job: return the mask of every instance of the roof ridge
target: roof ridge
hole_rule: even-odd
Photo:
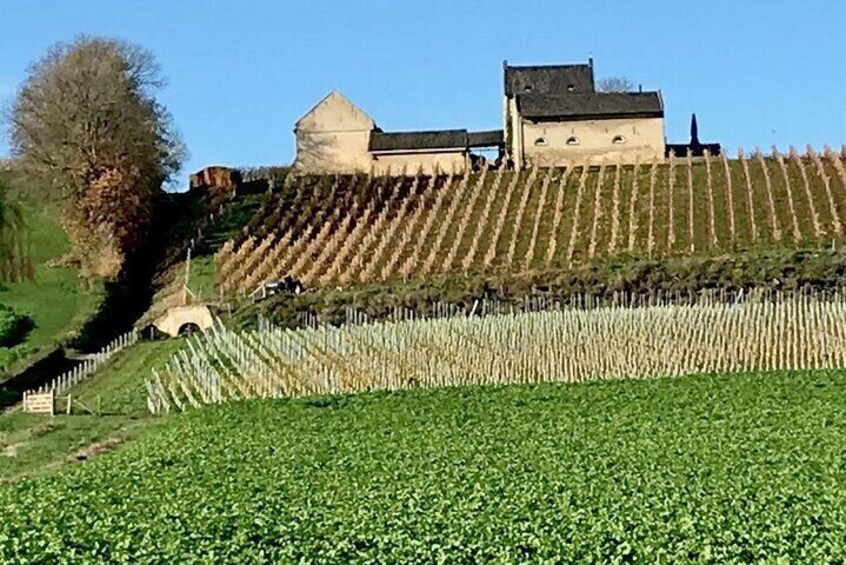
[[[460,133],[469,131],[465,128],[453,128],[449,129],[442,129],[420,130],[412,130],[390,131],[385,131],[377,132],[381,135],[404,134],[423,134],[446,133]]]
[[[618,92],[557,92],[553,93],[541,92],[522,92],[514,94],[517,97],[534,97],[538,98],[547,97],[571,97],[618,96],[631,96],[654,95],[660,94],[660,90],[642,90],[644,91]]]
[[[506,65],[505,68],[508,69],[552,69],[557,68],[580,67],[590,67],[590,63],[563,63],[559,64],[530,65]]]

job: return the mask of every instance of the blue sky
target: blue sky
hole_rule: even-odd
[[[838,0],[803,3],[785,0],[684,3],[601,1],[577,2],[335,1],[279,2],[242,0],[237,2],[93,0],[83,2],[0,0],[0,98],[7,102],[25,76],[26,67],[52,43],[85,33],[124,38],[153,50],[170,81],[160,97],[172,112],[192,155],[182,175],[209,164],[251,165],[288,163],[293,157],[293,123],[330,89],[337,88],[365,110],[386,130],[502,127],[501,68],[503,58],[514,64],[581,62],[593,55],[597,76],[625,75],[646,88],[663,90],[669,141],[686,141],[691,111],[697,112],[702,141],[719,141],[729,148],[841,145],[846,139],[846,2]],[[4,135],[0,155],[9,152]]]

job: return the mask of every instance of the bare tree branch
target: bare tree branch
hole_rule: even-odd
[[[635,90],[635,86],[632,80],[626,77],[605,77],[597,81],[597,90],[600,92],[609,93],[632,92]]]

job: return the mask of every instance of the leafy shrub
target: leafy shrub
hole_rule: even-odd
[[[28,357],[36,352],[36,350],[27,344],[23,343],[13,347],[0,347],[0,371],[4,372],[10,369],[17,362]]]
[[[34,325],[29,315],[19,313],[7,305],[0,303],[0,348],[8,348],[17,345],[23,341],[28,333],[33,329]]]

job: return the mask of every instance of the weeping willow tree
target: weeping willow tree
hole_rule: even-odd
[[[6,283],[34,279],[34,272],[31,260],[28,253],[25,226],[19,209],[8,200],[8,188],[3,177],[0,175],[0,282]]]

